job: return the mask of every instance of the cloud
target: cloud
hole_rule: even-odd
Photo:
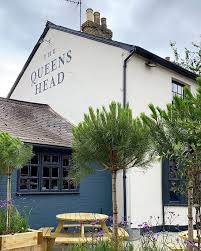
[[[201,34],[200,19],[201,0],[144,0],[103,0],[99,1],[89,0],[82,0],[83,4],[83,8],[82,19],[85,20],[85,9],[91,7],[95,10],[101,12],[101,15],[107,17],[108,25],[113,31],[114,35],[114,39],[124,42],[141,46],[164,57],[171,54],[171,50],[169,47],[169,40],[177,41],[178,47],[182,48],[190,45],[190,42],[199,39]],[[1,0],[0,9],[0,32],[1,36],[0,45],[0,51],[1,59],[0,68],[1,72],[0,79],[0,95],[6,96],[5,92],[10,88],[43,30],[46,22],[48,20],[60,25],[75,29],[79,29],[79,7],[64,0]],[[10,71],[8,65],[9,61],[11,65]]]

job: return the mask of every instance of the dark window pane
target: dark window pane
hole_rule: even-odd
[[[69,156],[64,156],[63,159],[63,166],[69,166],[70,162],[69,164]]]
[[[38,179],[30,179],[30,189],[33,190],[37,190],[38,188]]]
[[[184,85],[181,84],[174,81],[173,83],[172,81],[172,92],[173,96],[178,96],[183,97],[183,95]]]
[[[21,176],[28,176],[28,166],[24,166],[21,170]]]
[[[63,180],[63,188],[61,188],[66,190],[69,189],[69,184],[68,180]]]
[[[50,177],[50,168],[48,167],[43,167],[43,177]]]
[[[64,167],[63,170],[63,176],[64,178],[69,176],[69,169]]]
[[[31,160],[31,164],[38,164],[38,154],[35,154],[33,158]]]
[[[51,162],[51,155],[44,154],[44,162]]]
[[[58,179],[53,179],[51,182],[51,189],[54,190],[58,190],[59,189],[58,184]]]
[[[59,170],[58,169],[60,168],[52,168],[52,177],[58,177],[59,175]]]
[[[76,188],[75,183],[73,180],[69,180],[69,188],[71,189],[75,189]]]
[[[178,94],[182,95],[180,94],[182,94],[182,88],[179,84],[178,87]]]
[[[177,93],[177,86],[174,82],[173,85],[172,91],[176,93]]]
[[[43,179],[42,186],[42,190],[44,191],[45,190],[49,190],[50,188],[50,180],[46,179]]]
[[[28,179],[20,179],[20,190],[27,190],[28,188]]]
[[[32,166],[30,167],[31,171],[30,176],[33,177],[37,177],[38,175],[38,166]]]
[[[169,169],[170,167],[169,174],[169,179],[177,179],[178,175],[177,174],[177,168],[174,166],[170,166]]]
[[[171,181],[169,183],[169,198],[171,202],[179,202],[180,200],[180,194],[178,190],[179,186],[179,182]]]
[[[59,156],[57,155],[52,155],[52,162],[57,163],[59,162]]]

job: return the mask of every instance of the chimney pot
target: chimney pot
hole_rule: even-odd
[[[166,57],[164,58],[168,61],[170,61],[170,57]]]
[[[86,10],[86,13],[87,21],[90,21],[94,22],[94,20],[93,9],[89,8]]]
[[[100,13],[98,12],[94,12],[94,23],[98,24],[99,26],[100,24]]]
[[[102,27],[107,28],[106,18],[104,17],[101,18],[101,23]]]
[[[100,13],[98,12],[93,12],[93,9],[89,8],[86,10],[86,14],[87,20],[82,24],[81,29],[82,32],[95,36],[104,38],[105,39],[112,39],[113,34],[111,30],[107,28],[106,18],[104,17],[100,19]],[[101,20],[101,25],[100,23]]]

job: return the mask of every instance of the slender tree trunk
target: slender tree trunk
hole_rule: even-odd
[[[112,174],[112,193],[113,209],[113,235],[116,247],[118,244],[118,217],[117,200],[117,196],[116,185],[116,181],[117,171],[113,171]]]
[[[192,175],[189,171],[188,191],[188,239],[189,241],[193,241],[193,185],[192,176],[190,175]],[[193,247],[189,246],[188,249],[188,251],[192,251],[193,249]]]
[[[10,232],[11,222],[11,214],[12,206],[11,202],[12,204],[11,197],[11,174],[9,169],[8,168],[7,183],[7,214],[6,229],[8,234]]]

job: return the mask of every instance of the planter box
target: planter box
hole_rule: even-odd
[[[43,237],[42,232],[38,231],[33,231],[31,232],[19,233],[7,235],[0,235],[0,251],[8,251],[6,250],[15,251],[43,251],[43,247],[42,249],[43,243]]]

